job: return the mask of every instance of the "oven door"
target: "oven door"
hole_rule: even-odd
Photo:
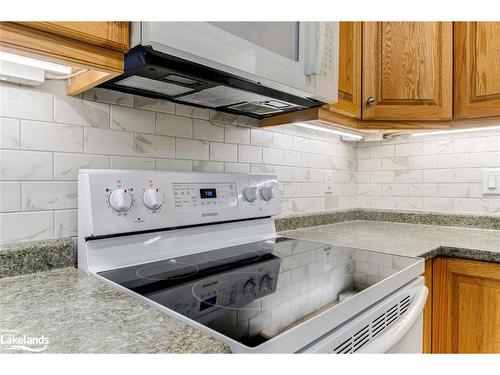
[[[327,102],[336,102],[337,98],[338,23],[334,22],[141,22],[132,24],[132,44],[150,45],[156,50],[192,61],[258,82],[265,86],[299,96],[313,98]]]

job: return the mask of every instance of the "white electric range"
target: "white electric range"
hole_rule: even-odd
[[[427,295],[422,276],[424,264],[422,259],[388,254],[280,236],[276,233],[273,216],[280,213],[280,200],[277,179],[272,175],[260,175],[115,170],[80,170],[78,190],[78,268],[128,294],[227,343],[233,352],[264,353],[320,352],[325,353],[368,353],[401,352],[418,353],[422,351],[422,311]]]

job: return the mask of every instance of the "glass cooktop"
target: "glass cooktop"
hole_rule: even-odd
[[[280,237],[272,240],[246,244],[107,271],[98,273],[103,277],[135,292],[248,346],[254,347],[347,299],[359,292],[409,266],[416,259],[406,257],[309,241]]]

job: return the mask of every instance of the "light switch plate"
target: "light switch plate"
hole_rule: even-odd
[[[482,181],[483,187],[482,192],[483,190],[483,195],[500,195],[500,168],[484,168],[483,171]]]

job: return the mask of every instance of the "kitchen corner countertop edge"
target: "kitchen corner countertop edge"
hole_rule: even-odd
[[[16,276],[0,279],[0,330],[3,335],[12,334],[16,336],[45,337],[50,340],[44,353],[229,353],[229,347],[220,341],[167,315],[156,309],[140,302],[102,282],[72,267],[68,267],[25,275]],[[0,353],[21,353],[25,351],[13,350],[2,344],[0,348]]]

